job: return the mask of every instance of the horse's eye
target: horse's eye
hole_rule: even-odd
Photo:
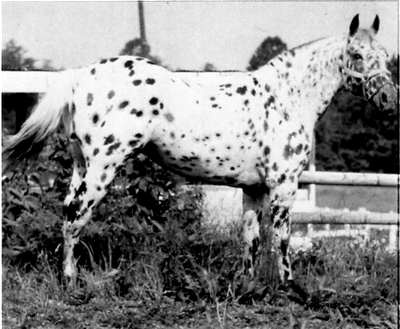
[[[353,59],[356,60],[361,60],[362,58],[362,56],[360,54],[356,53],[354,54],[353,55]]]

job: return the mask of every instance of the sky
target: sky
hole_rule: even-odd
[[[159,57],[170,69],[200,70],[209,62],[218,70],[245,70],[253,53],[263,40],[269,36],[278,36],[291,48],[319,38],[347,32],[352,18],[359,12],[361,27],[370,27],[376,14],[380,16],[381,25],[377,38],[391,55],[399,53],[399,9],[398,1],[387,2],[362,1],[352,2],[348,1],[312,2],[244,1],[145,1],[144,5],[147,40],[151,47],[151,53]],[[27,50],[26,56],[39,60],[50,60],[53,67],[65,69],[84,66],[102,59],[118,55],[127,41],[139,37],[138,2],[98,2],[94,1],[80,2],[75,1],[63,2],[54,1],[40,2],[2,1],[2,48],[11,39]]]

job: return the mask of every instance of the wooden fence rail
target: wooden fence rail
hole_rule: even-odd
[[[393,225],[397,225],[399,222],[399,214],[394,212],[385,213],[365,212],[351,211],[353,212],[344,212],[340,210],[324,211],[320,211],[316,210],[315,212],[299,212],[293,214],[293,223],[300,224],[360,224]]]
[[[395,174],[384,174],[366,173],[334,172],[314,172],[304,171],[301,176],[299,182],[302,183],[324,185],[342,185],[365,186],[374,186],[395,187],[399,186],[399,182],[400,176]]]

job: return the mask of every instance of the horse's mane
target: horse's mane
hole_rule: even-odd
[[[295,51],[310,45],[327,38],[328,37],[322,37],[320,38],[319,38],[315,40],[310,41],[295,47],[288,50],[289,51]]]

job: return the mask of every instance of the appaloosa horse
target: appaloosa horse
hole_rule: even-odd
[[[81,231],[91,217],[93,210],[105,195],[118,170],[133,155],[142,152],[158,163],[178,174],[199,179],[206,183],[226,185],[243,188],[243,236],[245,244],[245,264],[252,275],[255,255],[259,242],[259,227],[263,212],[271,217],[280,276],[283,283],[293,279],[288,252],[292,205],[295,198],[299,176],[308,162],[314,126],[338,91],[344,88],[371,101],[379,111],[385,111],[393,107],[397,94],[385,65],[387,54],[374,38],[380,26],[378,15],[369,29],[359,29],[358,14],[351,23],[349,33],[314,41],[281,54],[256,71],[233,74],[229,77],[212,76],[205,84],[192,77],[188,80],[159,66],[144,58],[124,56],[102,61],[84,68],[62,72],[57,83],[51,85],[46,95],[26,122],[19,133],[12,137],[3,154],[10,164],[39,152],[46,139],[62,121],[69,136],[74,164],[72,180],[65,202],[64,243],[64,275],[74,280],[76,273],[73,251]]]

